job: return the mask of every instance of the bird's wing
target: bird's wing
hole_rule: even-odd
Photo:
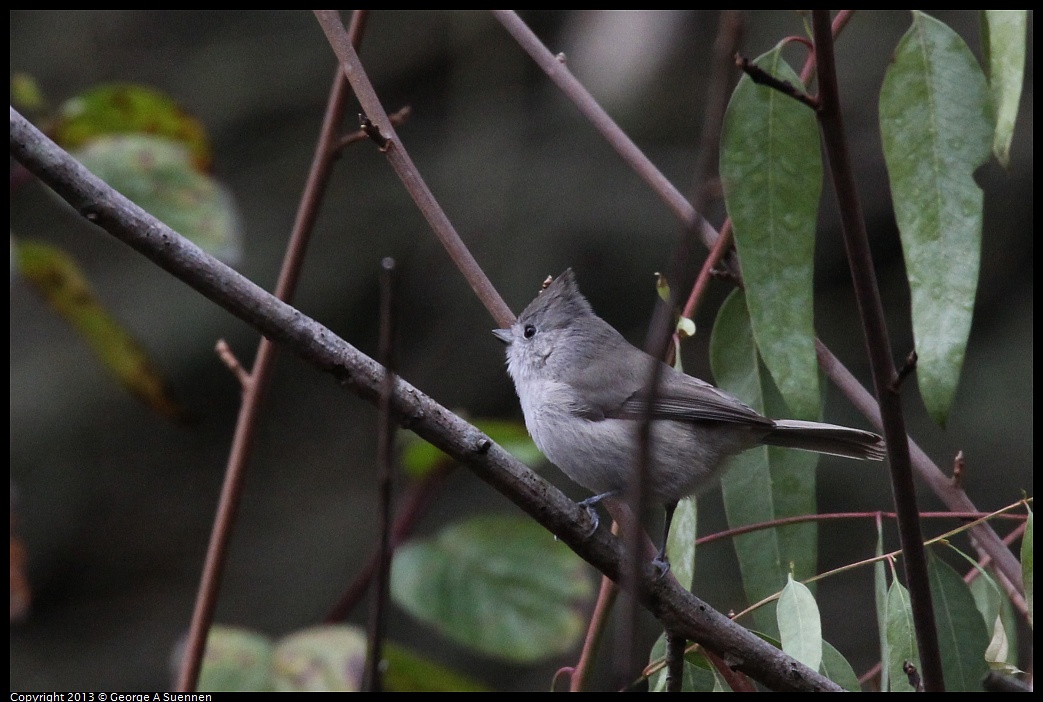
[[[655,395],[651,414],[652,418],[689,422],[715,421],[772,427],[774,423],[734,397],[697,378],[687,375],[663,364],[660,377],[659,390]],[[639,368],[620,377],[600,377],[594,372],[582,373],[579,377],[578,395],[586,399],[584,406],[574,413],[590,419],[612,418],[643,419],[647,413],[649,394],[647,387],[650,369],[645,363]]]
[[[661,384],[659,392],[654,395],[651,414],[652,418],[691,422],[714,421],[750,425],[761,425],[769,429],[774,423],[734,397],[704,382],[689,376],[682,376],[686,379],[680,383],[675,376],[673,382]],[[649,392],[643,388],[623,402],[615,416],[641,419],[648,412]]]

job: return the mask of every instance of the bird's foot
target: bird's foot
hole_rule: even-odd
[[[665,552],[665,547],[651,562],[654,569],[657,571],[656,580],[660,580],[666,576],[670,572],[671,566]]]
[[[618,491],[609,491],[583,500],[578,502],[577,505],[586,509],[592,525],[590,531],[587,535],[587,538],[591,537],[597,530],[600,523],[600,519],[595,507],[600,501],[607,497],[614,496]]]

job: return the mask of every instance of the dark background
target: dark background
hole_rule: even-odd
[[[19,533],[26,543],[34,601],[27,619],[11,626],[12,690],[149,689],[169,686],[171,651],[187,628],[239,403],[239,386],[211,349],[223,337],[248,365],[259,335],[32,185],[11,197],[12,234],[57,243],[77,258],[108,308],[148,347],[199,424],[177,428],[147,410],[114,383],[71,329],[20,281],[11,291],[11,479]],[[486,12],[373,12],[360,54],[388,111],[409,104],[414,115],[398,134],[455,226],[512,309],[520,311],[545,277],[572,265],[595,310],[640,344],[654,299],[652,272],[666,269],[680,229],[670,213]],[[239,271],[272,289],[313,149],[336,62],[310,12],[12,11],[11,70],[29,72],[55,104],[103,81],[137,81],[167,92],[204,123],[213,141],[216,175],[234,191],[242,215],[246,250]],[[217,612],[218,621],[281,635],[320,621],[374,544],[374,409],[294,357],[282,354],[267,404]],[[296,305],[368,354],[376,352],[378,263],[389,254],[401,264],[399,369],[404,377],[443,404],[471,415],[521,418],[491,322],[376,149],[362,143],[348,150],[338,166],[314,235]],[[944,470],[960,448],[968,459],[967,491],[981,510],[1001,507],[1032,491],[1032,35],[1010,172],[991,162],[978,174],[985,193],[984,249],[977,311],[961,384],[947,429],[927,421],[913,382],[905,386],[911,434]],[[523,16],[553,52],[565,51],[572,70],[642,149],[684,193],[691,190],[716,12],[534,12]],[[908,297],[879,144],[875,101],[891,50],[910,22],[908,12],[857,14],[838,44],[841,92],[897,359],[909,352]],[[864,382],[868,377],[829,187],[823,197],[816,277],[819,334]],[[872,603],[867,570],[822,584],[825,634],[862,672],[873,662]],[[572,657],[530,667],[505,666],[470,657],[400,614],[392,622],[391,635],[505,689],[547,689],[550,673]],[[821,512],[891,509],[890,491],[883,469],[824,459],[820,473]],[[419,528],[423,534],[470,514],[520,511],[465,471],[459,471]],[[741,605],[730,546],[703,549],[695,591],[724,611]],[[875,535],[869,522],[823,530],[821,569],[871,556]],[[742,53],[754,57],[803,27],[796,13],[751,13]],[[709,379],[705,340],[728,286],[717,282],[697,321],[700,333],[686,348],[686,371]],[[978,52],[976,13],[938,13]],[[840,424],[867,425],[831,390],[826,418]],[[719,495],[714,491],[700,501],[704,532],[721,526]],[[548,468],[542,473],[578,497],[584,494]],[[719,204],[706,209],[716,227],[724,220]],[[804,54],[791,47],[786,57],[799,68]],[[925,492],[922,508],[939,507]]]

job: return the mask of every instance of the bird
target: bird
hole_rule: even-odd
[[[597,520],[594,504],[624,492],[637,471],[640,451],[639,428],[650,417],[646,496],[666,509],[663,542],[655,561],[667,570],[666,539],[678,500],[701,493],[713,484],[726,467],[728,457],[764,444],[859,459],[883,460],[886,448],[883,439],[875,433],[826,423],[767,418],[732,395],[704,381],[673,368],[636,347],[597,314],[580,291],[571,267],[545,286],[509,328],[492,331],[506,346],[506,364],[520,401],[527,429],[539,450],[571,480],[596,494],[578,503],[590,512],[596,528]],[[659,364],[657,390],[649,393],[653,364]]]

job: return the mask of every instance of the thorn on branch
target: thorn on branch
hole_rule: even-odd
[[[907,376],[915,370],[918,360],[918,356],[914,348],[907,357],[902,367],[898,372],[895,378],[890,385],[890,391],[897,393]]]
[[[776,90],[800,102],[817,111],[819,106],[818,100],[787,81],[779,79],[762,69],[740,54],[736,54],[736,65],[758,85],[763,85]]]
[[[353,144],[368,138],[372,138],[364,128],[360,127],[360,129],[344,136],[339,141],[334,148],[334,152],[338,152]],[[389,115],[389,119],[392,125],[397,128],[406,123],[411,115],[412,108],[408,105]],[[364,118],[360,114],[360,121]],[[376,130],[375,125],[372,129]]]
[[[721,263],[712,267],[709,272],[710,276],[717,280],[733,283],[737,287],[744,288],[743,281],[734,271],[738,269],[738,264],[735,258],[735,252],[732,250],[727,253]],[[736,268],[732,268],[728,261],[734,261]]]
[[[965,473],[965,468],[966,466],[963,452],[960,449],[954,458],[952,482],[955,488],[961,489]]]
[[[912,686],[915,691],[920,692],[924,691],[922,680],[915,665],[914,665],[909,661],[905,661],[903,665],[903,671],[907,675],[910,686]]]
[[[360,126],[362,130],[370,139],[376,143],[382,152],[386,152],[392,143],[390,139],[382,135],[378,127],[364,114],[360,113],[359,117],[360,121]]]

